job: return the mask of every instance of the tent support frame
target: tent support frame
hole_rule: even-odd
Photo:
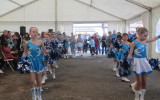
[[[144,5],[133,0],[126,0],[126,1],[131,3],[140,7],[148,10],[149,11],[153,10],[152,9],[152,8]]]
[[[0,16],[1,17],[2,17],[17,10],[22,8],[23,7],[27,6],[39,0],[35,0],[33,1],[32,1],[24,5],[18,7],[12,10],[5,13],[1,15]]]

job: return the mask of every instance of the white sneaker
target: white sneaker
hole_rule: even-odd
[[[135,88],[136,82],[135,82],[131,84],[131,89],[132,87],[133,92],[136,92]]]
[[[37,96],[35,95],[36,96],[32,96],[32,100],[37,100]]]
[[[66,58],[69,58],[67,55]]]
[[[59,68],[57,64],[54,65],[56,66],[54,67]]]
[[[55,69],[52,69],[52,76],[54,80],[56,78],[55,73]]]
[[[45,84],[45,75],[43,75],[42,78],[42,84]]]
[[[113,71],[116,71],[116,68],[113,68]]]
[[[122,77],[122,81],[129,82],[131,81],[125,77]]]
[[[0,73],[4,73],[1,69],[0,72]]]
[[[119,77],[120,77],[120,75],[116,73],[116,76]]]
[[[41,96],[38,96],[38,100],[42,100]]]
[[[48,79],[47,75],[45,75],[45,79]]]
[[[116,68],[116,76],[119,77],[120,77],[118,68]]]

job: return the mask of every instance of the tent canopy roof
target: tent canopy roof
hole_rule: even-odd
[[[72,21],[70,20],[84,21],[88,19],[94,20],[96,21],[100,19],[100,20],[109,21],[120,21],[129,19],[135,16],[145,12],[160,5],[160,0],[57,0],[57,19],[61,21]],[[23,7],[32,3],[36,1],[43,1],[44,3],[44,0],[0,0],[0,18],[17,10],[20,8],[24,8]],[[45,0],[45,2],[51,1],[49,0]],[[69,12],[74,12],[71,14],[67,12]],[[56,10],[54,9],[47,9],[50,10]],[[55,3],[52,5],[55,6]],[[54,1],[56,0],[52,0],[52,1],[56,2]],[[46,6],[48,5],[43,5]],[[94,16],[96,17],[91,17]]]

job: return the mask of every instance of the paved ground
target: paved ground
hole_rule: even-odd
[[[56,70],[56,73],[57,79],[53,81],[50,74],[48,74],[48,78],[47,83],[43,85],[43,90],[44,90],[42,94],[43,100],[134,100],[134,94],[129,86],[130,84],[131,83],[126,83],[121,81],[120,78],[115,77],[115,72],[112,71],[112,60],[107,58],[104,56],[97,56],[92,57],[87,57],[72,59],[61,59],[57,62],[60,68]],[[29,75],[21,75],[17,73],[19,72],[14,72],[14,73],[9,70],[6,70],[5,74],[0,74],[0,100],[31,100],[31,96],[29,86]],[[147,94],[146,92],[145,100],[160,100],[160,71],[155,71],[148,77],[147,82],[148,82],[147,87]],[[133,82],[135,81],[135,78],[133,73],[132,76],[128,78]]]

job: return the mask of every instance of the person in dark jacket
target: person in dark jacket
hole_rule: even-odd
[[[102,43],[102,56],[104,53],[104,51],[106,55],[106,35],[104,33],[101,41]]]

